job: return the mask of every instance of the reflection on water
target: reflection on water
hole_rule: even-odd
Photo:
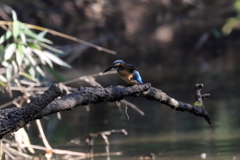
[[[121,133],[115,133],[109,136],[110,146],[110,152],[122,152],[122,156],[111,156],[111,159],[120,160],[137,159],[141,159],[141,157],[150,153],[155,153],[156,159],[173,160],[182,160],[203,159],[200,157],[206,155],[206,159],[214,160],[218,159],[223,160],[227,159],[232,160],[240,159],[240,130],[239,101],[233,100],[224,101],[218,100],[206,100],[205,105],[208,109],[212,117],[213,124],[209,125],[203,118],[198,117],[186,112],[177,112],[164,105],[141,98],[127,98],[145,112],[145,116],[141,116],[135,111],[128,107],[129,121],[124,112],[125,106],[119,108],[113,103],[94,104],[90,106],[90,112],[86,111],[85,107],[78,107],[71,111],[62,112],[62,120],[58,121],[54,115],[50,116],[50,121],[43,120],[49,140],[53,147],[85,152],[89,149],[84,143],[84,137],[91,132],[99,132],[114,129],[126,129],[128,133],[127,137]],[[105,145],[104,140],[100,137],[95,138],[94,153],[105,152]],[[67,144],[70,140],[79,137],[82,143],[81,145]],[[95,160],[106,159],[106,157],[99,157]]]

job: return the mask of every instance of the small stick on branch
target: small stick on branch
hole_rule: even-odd
[[[203,98],[206,98],[210,96],[210,94],[209,93],[205,94],[201,94],[201,89],[202,89],[204,85],[202,83],[200,84],[196,84],[194,88],[195,92],[195,99],[199,104],[200,105],[204,106],[203,105]]]

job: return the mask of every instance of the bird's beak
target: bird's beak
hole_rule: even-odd
[[[111,65],[111,66],[104,70],[103,73],[104,73],[112,69],[113,67],[114,69],[114,65]]]

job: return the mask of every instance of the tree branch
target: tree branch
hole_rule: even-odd
[[[162,103],[178,111],[188,111],[194,115],[202,117],[206,119],[209,124],[211,124],[210,116],[209,115],[205,108],[196,106],[178,101],[170,97],[165,93],[158,89],[151,87],[150,83],[142,85],[136,85],[128,87],[118,86],[113,87],[113,86],[105,88],[99,87],[81,87],[75,92],[65,95],[59,99],[54,99],[64,93],[62,87],[57,84],[53,84],[48,90],[41,95],[34,98],[32,100],[29,104],[24,107],[19,108],[15,108],[0,110],[0,138],[8,133],[14,132],[20,128],[25,126],[28,122],[35,119],[39,119],[43,117],[60,111],[67,110],[71,109],[80,105],[87,105],[90,103],[112,102],[121,100],[127,96],[133,96],[137,97],[139,96],[147,98],[149,100],[154,100]]]
[[[148,99],[148,100],[152,100],[160,102],[164,104],[177,111],[187,111],[197,116],[199,116],[205,118],[206,121],[210,124],[212,123],[211,120],[210,116],[207,111],[206,111],[204,107],[200,107],[196,106],[186,103],[178,101],[173,98],[169,96],[165,93],[158,89],[152,87],[147,91],[139,95]]]
[[[57,97],[64,93],[62,89],[60,84],[53,84],[49,89],[42,94],[33,98],[30,103],[25,106],[26,107],[14,108],[0,110],[0,138],[1,140],[2,136],[15,131],[23,127],[31,121],[36,115],[38,113],[50,103]]]

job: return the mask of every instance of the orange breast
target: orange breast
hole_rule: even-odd
[[[132,73],[127,72],[129,71],[123,70],[119,70],[118,73],[123,80],[127,82],[127,83],[132,85],[136,84],[140,84],[136,81],[134,80],[132,80]]]

